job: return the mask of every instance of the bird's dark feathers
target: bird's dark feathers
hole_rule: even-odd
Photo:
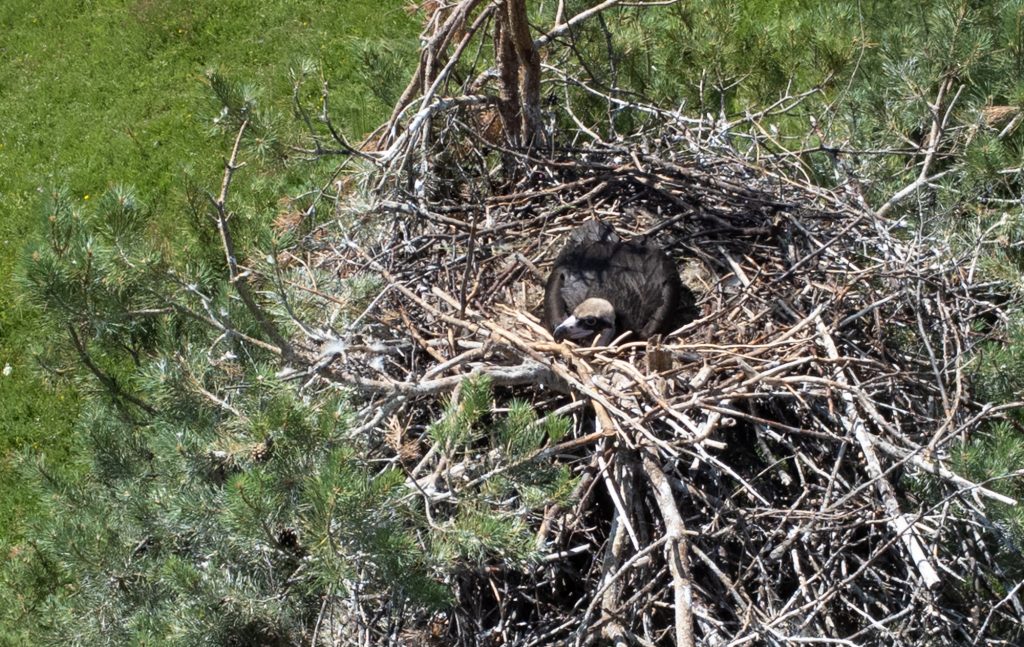
[[[645,339],[655,334],[670,332],[680,324],[678,316],[683,288],[675,263],[658,247],[643,239],[623,241],[610,225],[592,218],[569,233],[566,244],[556,260],[546,285],[545,298],[545,321],[551,331],[571,315],[577,306],[588,298],[603,298],[611,303],[616,313],[615,328],[619,334],[630,330],[638,339]]]

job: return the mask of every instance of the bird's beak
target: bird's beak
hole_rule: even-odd
[[[584,327],[574,315],[571,315],[554,329],[553,334],[554,340],[560,342],[566,339],[570,339],[575,340],[582,339],[593,334],[594,331]]]

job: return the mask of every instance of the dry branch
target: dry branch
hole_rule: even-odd
[[[243,137],[249,121],[244,120],[238,129],[229,159],[225,163],[225,169],[219,194],[216,198],[211,198],[215,211],[216,223],[221,239],[228,271],[229,281],[239,295],[247,309],[257,321],[261,329],[271,340],[275,346],[266,346],[278,354],[290,358],[292,354],[291,346],[252,295],[248,285],[249,272],[240,272],[229,222],[231,215],[228,209],[228,194],[235,172],[245,164],[238,162],[238,155]]]

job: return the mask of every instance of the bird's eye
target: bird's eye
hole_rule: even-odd
[[[597,323],[596,317],[585,317],[583,320],[583,324],[588,328],[592,328],[596,327]]]

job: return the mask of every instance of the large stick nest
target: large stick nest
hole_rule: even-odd
[[[325,341],[314,359],[321,378],[358,390],[366,404],[358,431],[408,474],[409,484],[437,519],[457,501],[474,497],[499,467],[482,451],[449,452],[431,444],[426,429],[457,401],[459,385],[470,375],[490,376],[498,410],[513,398],[528,399],[541,416],[555,412],[573,416],[573,431],[558,442],[538,443],[525,462],[568,466],[579,479],[571,504],[530,511],[515,499],[494,506],[531,524],[540,556],[526,566],[493,558],[456,578],[457,608],[425,625],[407,621],[403,640],[447,644],[777,644],[831,637],[841,644],[993,644],[1020,631],[1021,604],[994,545],[1011,541],[987,520],[986,506],[1013,502],[952,472],[948,454],[980,428],[989,409],[973,399],[964,368],[968,355],[1002,317],[988,286],[977,283],[974,257],[955,253],[922,226],[879,219],[849,192],[822,190],[782,163],[753,165],[671,126],[617,145],[592,145],[540,159],[501,155],[473,138],[473,111],[454,105],[432,114],[434,140],[376,177],[371,205],[344,204],[336,228],[321,229],[305,262],[308,292],[323,295]],[[536,317],[546,274],[568,231],[593,215],[613,224],[622,236],[650,235],[671,254],[693,296],[693,321],[659,341],[625,341],[607,349],[555,344]],[[377,277],[361,311],[339,296],[367,277]],[[386,643],[387,624],[362,620],[362,630]],[[347,616],[373,619],[378,600],[352,598],[366,613]]]

